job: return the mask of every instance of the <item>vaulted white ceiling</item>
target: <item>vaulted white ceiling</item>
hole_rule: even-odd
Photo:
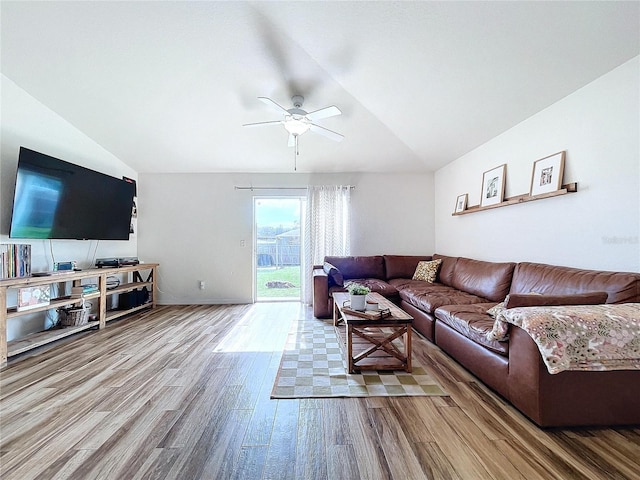
[[[435,170],[496,136],[640,53],[640,2],[336,2],[13,2],[1,1],[1,70],[8,78],[138,172],[293,172],[294,150],[287,146],[287,133],[281,125],[253,128],[241,127],[246,123],[281,119],[256,98],[264,95],[291,109],[291,95],[305,95],[304,109],[310,111],[334,104],[344,113],[317,123],[346,136],[340,144],[310,132],[300,137],[298,172],[415,172]]]

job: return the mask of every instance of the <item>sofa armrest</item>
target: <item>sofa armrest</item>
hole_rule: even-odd
[[[543,423],[542,415],[541,394],[540,390],[544,367],[540,353],[535,343],[525,331],[514,325],[510,325],[509,342],[509,399],[519,409],[539,425]]]
[[[510,330],[509,351],[509,399],[513,405],[541,427],[586,426],[635,425],[640,423],[640,370],[588,371],[565,371],[553,375],[548,372],[535,343],[525,331],[512,325]]]
[[[331,303],[329,295],[329,281],[328,276],[320,265],[319,267],[314,266],[313,273],[313,313],[316,318],[326,318],[331,317],[332,313],[331,308],[332,303]]]

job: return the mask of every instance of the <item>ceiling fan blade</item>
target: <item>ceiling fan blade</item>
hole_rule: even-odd
[[[271,99],[267,97],[258,97],[261,101],[271,108],[278,112],[282,114],[289,115],[289,112],[283,107]]]
[[[335,106],[329,106],[309,113],[308,112],[306,116],[309,120],[314,121],[325,118],[342,114],[341,110]]]
[[[344,138],[344,136],[338,133],[320,126],[315,124],[310,124],[310,130],[316,133],[318,133],[328,138],[338,142],[342,141]]]
[[[292,134],[290,134],[288,140],[288,147],[294,147],[296,142],[295,136]]]
[[[266,122],[261,122],[253,123],[243,124],[243,126],[248,127],[260,126],[269,125],[281,124],[284,122],[282,121],[268,121]]]

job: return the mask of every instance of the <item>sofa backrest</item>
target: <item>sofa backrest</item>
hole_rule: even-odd
[[[614,272],[589,270],[535,263],[524,262],[518,264],[515,269],[511,286],[510,293],[534,293],[559,295],[594,292],[608,292],[607,303],[617,303],[640,302],[640,273]]]
[[[441,283],[448,286],[452,286],[454,268],[457,261],[459,257],[454,257],[443,255],[438,254],[434,254],[433,257],[434,260],[441,259],[442,261],[436,277],[436,282]]]
[[[385,280],[385,269],[384,260],[382,255],[375,256],[325,256],[325,262],[329,262],[339,270],[345,280],[361,278],[373,278]]]
[[[456,289],[482,297],[492,301],[499,302],[503,300],[509,292],[514,270],[516,264],[511,262],[505,263],[488,262],[459,257],[454,267],[451,285]]]
[[[390,280],[396,278],[400,278],[411,279],[415,272],[417,266],[420,261],[426,261],[433,260],[431,256],[394,255],[393,255],[383,255],[384,259],[386,275],[386,280]]]

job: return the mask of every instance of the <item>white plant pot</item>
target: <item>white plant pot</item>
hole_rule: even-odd
[[[350,296],[351,308],[354,310],[363,311],[365,310],[366,302],[366,295],[355,295],[351,294]]]

